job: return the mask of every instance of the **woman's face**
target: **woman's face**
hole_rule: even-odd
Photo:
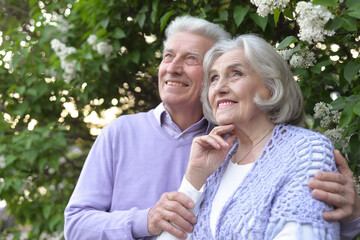
[[[258,108],[254,102],[254,98],[257,93],[261,98],[266,99],[270,97],[270,91],[264,87],[262,79],[252,68],[248,63],[245,57],[243,50],[237,49],[228,52],[220,56],[214,63],[210,71],[209,76],[210,84],[208,98],[213,111],[213,114],[217,122],[222,125],[240,122],[243,123],[247,123],[260,115],[264,116],[264,113]]]

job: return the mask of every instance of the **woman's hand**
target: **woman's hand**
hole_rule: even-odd
[[[231,148],[236,135],[229,135],[228,138],[224,139],[227,134],[234,130],[234,125],[230,124],[232,125],[227,125],[215,127],[210,133],[209,135],[202,136],[194,138],[191,149],[189,162],[187,170],[185,176],[188,181],[198,190],[205,184],[206,180],[220,165],[224,161],[226,156],[228,152]]]

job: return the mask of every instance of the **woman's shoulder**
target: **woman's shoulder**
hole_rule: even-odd
[[[325,142],[331,145],[331,141],[326,136],[321,133],[308,129],[298,126],[281,124],[280,126],[279,124],[277,131],[284,134],[288,140],[292,140],[297,142],[301,142],[305,141],[310,142]]]

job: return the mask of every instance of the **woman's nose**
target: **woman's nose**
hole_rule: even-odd
[[[217,82],[215,88],[215,92],[218,94],[223,94],[228,92],[229,91],[228,82],[226,79],[227,78],[220,77]]]

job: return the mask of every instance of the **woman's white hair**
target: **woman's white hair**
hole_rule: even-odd
[[[162,46],[166,47],[168,40],[172,37],[179,32],[190,32],[207,38],[211,40],[215,43],[221,40],[230,39],[231,35],[218,25],[210,22],[206,20],[186,15],[186,16],[177,17],[168,26],[165,31],[165,39]]]
[[[267,112],[269,118],[274,124],[281,123],[287,123],[297,125],[303,120],[304,113],[303,98],[300,88],[296,82],[288,65],[285,61],[272,46],[263,39],[253,34],[243,34],[231,40],[225,40],[217,43],[206,53],[203,64],[204,68],[204,78],[201,99],[203,105],[203,109],[205,117],[212,122],[216,124],[208,97],[208,93],[210,84],[209,73],[215,61],[222,55],[230,51],[238,49],[243,50],[246,59],[251,67],[262,79],[265,87],[270,90],[271,94],[270,99],[261,99],[257,94],[254,99],[255,104],[262,110]]]

